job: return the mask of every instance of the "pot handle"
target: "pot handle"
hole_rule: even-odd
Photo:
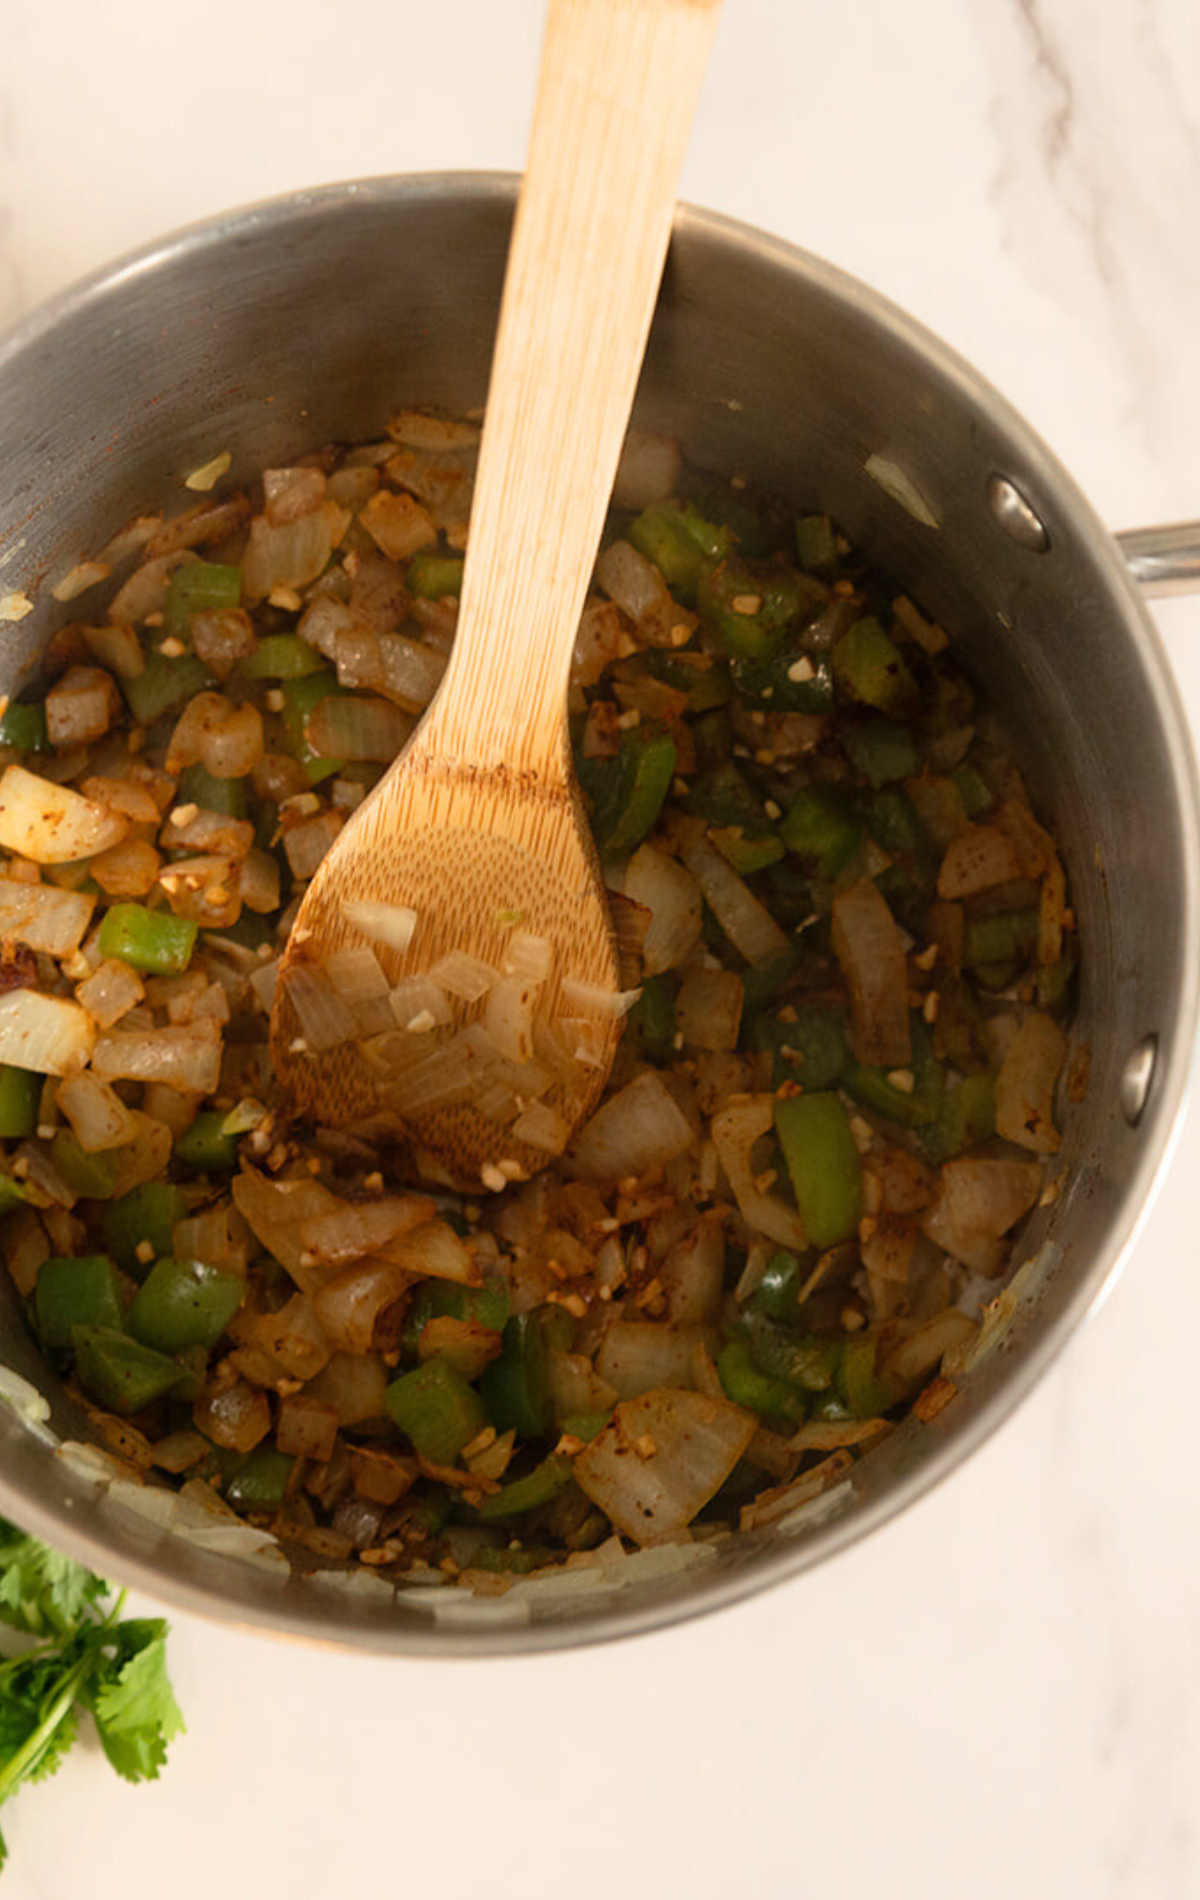
[[[1200,520],[1119,532],[1116,539],[1134,578],[1149,597],[1160,597],[1200,591]]]

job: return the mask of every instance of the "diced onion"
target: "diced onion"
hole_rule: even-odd
[[[0,940],[24,943],[31,949],[60,957],[69,957],[83,942],[96,900],[89,894],[60,890],[51,885],[31,884],[0,877]]]
[[[506,943],[504,966],[505,974],[527,978],[535,982],[542,982],[548,979],[553,968],[554,954],[552,943],[546,938],[521,929],[515,929]]]
[[[317,1266],[341,1266],[383,1249],[389,1241],[434,1217],[435,1205],[427,1196],[401,1195],[381,1198],[366,1203],[347,1203],[328,1213],[311,1217],[305,1227],[305,1248]]]
[[[485,961],[462,950],[454,950],[430,967],[429,978],[445,993],[468,1002],[477,1001],[491,990],[498,981],[498,972]]]
[[[390,762],[405,744],[413,728],[412,718],[386,699],[353,697],[330,694],[315,706],[306,723],[305,736],[312,751],[322,757],[351,761]]]
[[[145,654],[136,632],[127,624],[118,622],[95,627],[88,626],[83,629],[84,641],[96,660],[119,678],[129,679],[138,677],[145,671]]]
[[[624,874],[623,887],[625,895],[650,911],[650,922],[643,941],[643,957],[646,976],[652,977],[681,965],[699,941],[702,929],[703,897],[696,880],[684,866],[652,844],[642,844],[630,860]]]
[[[296,1013],[304,1040],[310,1053],[319,1054],[353,1038],[356,1032],[355,1019],[346,1005],[335,992],[329,979],[323,970],[312,964],[293,961],[284,973],[284,989]]]
[[[243,592],[252,603],[262,599],[278,588],[300,588],[318,577],[327,564],[336,539],[343,530],[344,512],[333,503],[325,502],[317,510],[277,526],[261,515],[251,522],[249,542],[242,561]]]
[[[302,880],[313,875],[342,829],[344,819],[340,813],[328,810],[286,828],[283,835],[284,847],[293,876]],[[358,906],[346,905],[347,913]]]
[[[136,1129],[133,1114],[112,1088],[86,1070],[61,1081],[56,1093],[56,1105],[69,1122],[81,1148],[89,1154],[118,1147],[132,1139]]]
[[[723,930],[740,954],[752,965],[764,963],[785,953],[790,945],[788,937],[721,854],[709,841],[703,826],[694,827],[680,828],[681,855],[685,864],[696,880]]]
[[[533,1019],[539,986],[530,979],[521,977],[506,977],[497,982],[487,993],[483,1023],[501,1055],[517,1063],[529,1061],[533,1054]]]
[[[903,1067],[912,1059],[904,941],[885,899],[871,880],[864,878],[835,896],[832,907],[832,943],[851,995],[855,1054],[861,1063]]]
[[[574,1477],[587,1496],[607,1514],[617,1529],[641,1546],[678,1536],[721,1486],[747,1448],[759,1425],[756,1416],[725,1400],[666,1387],[620,1403],[612,1422],[575,1458]]]
[[[944,855],[937,879],[938,895],[945,899],[959,899],[1019,878],[1023,875],[1021,858],[1012,839],[997,826],[972,824],[962,829],[951,841]]]
[[[1064,1032],[1050,1016],[1034,1010],[1020,1024],[1004,1056],[995,1084],[996,1130],[1000,1136],[1037,1154],[1055,1154],[1062,1143],[1054,1121],[1054,1096],[1057,1080],[1066,1058],[1067,1042]]]
[[[428,511],[410,495],[378,490],[360,511],[358,519],[383,552],[392,560],[404,560],[437,539],[437,531]]]
[[[676,1024],[685,1044],[708,1051],[733,1051],[737,1045],[744,1002],[744,988],[741,978],[726,969],[710,970],[702,966],[689,969],[680,987],[676,1001]]]
[[[352,1014],[358,1034],[368,1036],[379,1034],[391,1027],[394,1020],[389,1000],[390,986],[373,950],[366,945],[338,950],[327,959],[325,968],[335,992]]]
[[[144,986],[141,976],[129,965],[113,958],[101,961],[91,976],[79,984],[76,990],[76,999],[103,1030],[109,1028],[143,999]]]
[[[446,1222],[434,1219],[420,1224],[401,1234],[380,1249],[381,1255],[415,1275],[425,1275],[465,1285],[477,1285],[480,1278],[472,1252]]]
[[[254,1169],[245,1167],[232,1183],[233,1201],[265,1251],[279,1261],[303,1292],[319,1283],[320,1274],[307,1261],[304,1231],[309,1221],[331,1212],[344,1212],[345,1203],[313,1178],[273,1180]]]
[[[384,1309],[401,1297],[411,1283],[412,1276],[405,1268],[387,1259],[372,1259],[348,1267],[334,1275],[313,1296],[314,1312],[326,1336],[337,1352],[363,1354],[370,1351],[377,1319]]]
[[[675,492],[681,469],[680,447],[677,439],[631,428],[627,433],[622,449],[614,484],[612,500],[616,507],[639,510],[654,502],[669,499]]]
[[[0,848],[42,864],[57,864],[94,856],[121,841],[129,827],[127,819],[68,788],[10,764],[0,777]]]
[[[586,1012],[604,1020],[611,1020],[625,1016],[641,995],[640,987],[622,991],[615,991],[567,976],[562,979],[560,991],[562,1002],[569,1006]]]
[[[647,1070],[607,1100],[585,1125],[572,1154],[577,1171],[586,1178],[618,1180],[641,1175],[687,1151],[694,1141],[693,1128],[658,1073]]]
[[[389,1002],[393,1016],[402,1028],[413,1029],[419,1022],[429,1028],[450,1023],[453,1013],[443,989],[429,977],[417,975],[405,978],[390,991]]]
[[[693,1355],[696,1342],[704,1336],[701,1328],[622,1319],[608,1329],[594,1360],[597,1374],[615,1389],[620,1399],[633,1399],[657,1387],[693,1388]]]
[[[79,1003],[21,988],[0,995],[0,1063],[51,1075],[70,1076],[83,1068],[92,1054],[96,1027]]]
[[[530,1103],[512,1124],[512,1132],[515,1137],[541,1152],[553,1155],[562,1154],[570,1138],[571,1130],[569,1124],[545,1103]]]
[[[96,1074],[107,1080],[163,1081],[174,1087],[207,1094],[216,1090],[220,1077],[221,1039],[218,1025],[203,1020],[186,1026],[168,1026],[147,1031],[111,1030],[97,1037],[91,1059]]]
[[[366,937],[400,952],[407,950],[412,941],[419,915],[412,908],[366,900],[352,900],[343,905],[343,913],[349,922]]]
[[[803,1252],[807,1246],[807,1237],[799,1213],[779,1197],[758,1189],[751,1157],[754,1144],[773,1127],[773,1097],[767,1095],[736,1098],[712,1118],[712,1140],[746,1225],[784,1247]]]
[[[347,626],[337,633],[334,652],[341,684],[369,688],[393,700],[409,712],[419,712],[430,702],[445,670],[446,656],[431,647],[399,634],[374,632],[370,628]]]
[[[616,541],[598,556],[595,570],[597,585],[636,622],[650,609],[673,604],[663,576],[652,563],[628,542]]]
[[[1044,1177],[1041,1165],[998,1158],[963,1158],[948,1161],[941,1169],[932,1206],[920,1219],[924,1233],[946,1252],[982,1274],[991,1275],[1001,1270],[1006,1256],[1000,1239],[1038,1201]]]

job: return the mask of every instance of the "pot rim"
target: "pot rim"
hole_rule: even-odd
[[[912,1470],[894,1477],[881,1494],[743,1565],[726,1571],[684,1571],[669,1595],[637,1605],[611,1604],[560,1622],[429,1624],[416,1626],[354,1611],[348,1598],[337,1624],[306,1611],[304,1586],[294,1581],[281,1587],[277,1601],[240,1599],[218,1589],[163,1574],[151,1558],[82,1528],[69,1512],[29,1495],[0,1471],[0,1510],[12,1510],[29,1529],[101,1573],[115,1569],[123,1582],[183,1610],[303,1639],[397,1655],[473,1656],[544,1651],[641,1634],[732,1605],[824,1561],[877,1529],[933,1489],[1008,1419],[1117,1280],[1144,1226],[1175,1149],[1195,1042],[1200,987],[1194,974],[1181,987],[1171,1041],[1159,1058],[1144,1119],[1146,1139],[1107,1238],[1060,1309],[967,1419]],[[1182,968],[1200,972],[1200,797],[1188,725],[1163,644],[1112,534],[1040,436],[985,377],[926,326],[861,281],[795,245],[724,214],[680,204],[675,230],[713,238],[803,278],[934,364],[962,402],[979,409],[1021,449],[1023,469],[1043,494],[1051,495],[1063,529],[1087,542],[1111,600],[1123,606],[1156,711],[1176,794],[1187,875],[1181,898]],[[98,268],[42,303],[0,338],[0,374],[73,315],[196,252],[228,246],[270,227],[323,219],[356,205],[473,198],[513,206],[520,177],[504,172],[448,171],[381,176],[292,191],[190,223]]]

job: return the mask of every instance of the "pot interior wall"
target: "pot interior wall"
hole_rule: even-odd
[[[1157,1168],[1192,1034],[1195,847],[1187,750],[1152,632],[1122,579],[1113,545],[1054,461],[981,381],[877,299],[812,260],[713,220],[684,214],[674,244],[639,401],[638,421],[680,435],[690,460],[832,514],[905,591],[954,632],[959,650],[1007,718],[1038,801],[1063,840],[1086,959],[1077,1041],[1091,1048],[1091,1083],[1066,1139],[1067,1185],[1056,1204],[1035,1216],[1025,1246],[1055,1268],[937,1428],[906,1427],[864,1462],[823,1532],[801,1525],[794,1536],[828,1550],[944,1468],[949,1441],[978,1439],[1054,1350],[1089,1303]],[[321,192],[187,236],[76,295],[0,355],[2,584],[37,596],[36,612],[4,633],[0,689],[14,690],[64,610],[48,600],[48,584],[140,510],[186,503],[183,474],[228,448],[234,480],[322,441],[370,436],[398,404],[433,400],[455,410],[482,403],[511,212],[511,187],[502,182],[431,180]],[[249,1615],[398,1647],[425,1647],[428,1619],[304,1592],[180,1546],[111,1505],[103,1529],[114,1550],[184,1598],[233,1597]],[[747,1577],[796,1567],[786,1536],[732,1544],[714,1563],[598,1601],[549,1598],[523,1633],[502,1608],[481,1604],[455,1636],[459,1648],[521,1645],[652,1621],[742,1592]],[[9,1418],[1,1418],[0,1443],[9,1477],[52,1531],[64,1499],[94,1515],[85,1487],[55,1467],[64,1497],[55,1499],[45,1452]],[[1008,538],[988,504],[989,477],[1013,477],[1046,523],[1050,549],[1038,554]],[[1119,1110],[1122,1071],[1140,1040],[1159,1037],[1156,1082],[1136,1127]],[[873,456],[902,467],[938,523],[920,522],[867,472]],[[29,1375],[36,1365],[10,1300],[0,1356]]]

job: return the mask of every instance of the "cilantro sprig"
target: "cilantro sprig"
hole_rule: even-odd
[[[0,1518],[0,1621],[37,1640],[21,1653],[0,1662],[0,1805],[24,1783],[45,1779],[57,1769],[76,1738],[81,1710],[91,1714],[103,1750],[115,1771],[131,1782],[155,1778],[165,1762],[168,1744],[185,1727],[166,1670],[167,1621],[159,1618],[121,1620],[125,1595],[66,1556],[52,1550]],[[8,1852],[0,1834],[0,1867]]]

